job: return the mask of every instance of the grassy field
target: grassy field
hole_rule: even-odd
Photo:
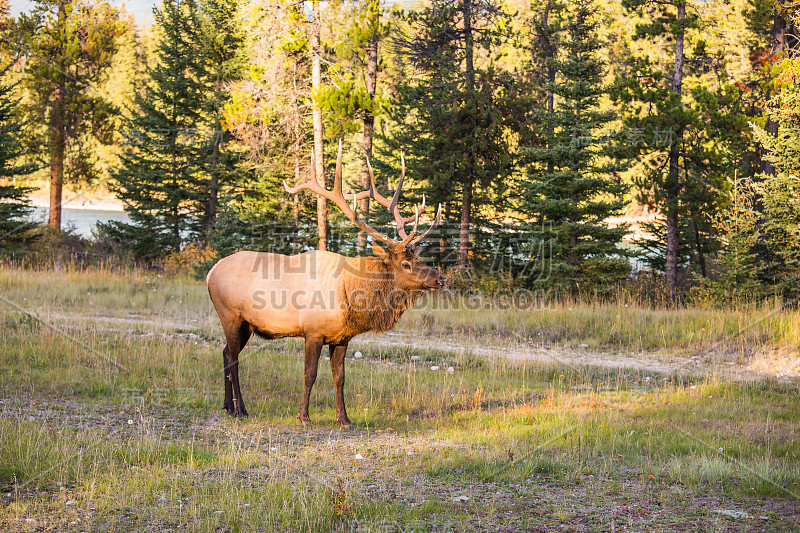
[[[727,310],[649,310],[630,302],[601,305],[570,303],[520,310],[475,308],[474,301],[432,302],[409,312],[395,328],[431,340],[431,347],[361,344],[362,359],[348,358],[346,396],[355,431],[340,431],[335,422],[332,379],[323,364],[311,401],[312,428],[301,428],[296,419],[302,380],[301,344],[297,340],[252,342],[242,354],[243,393],[251,416],[243,422],[222,416],[221,332],[201,282],[167,279],[146,272],[31,272],[0,268],[0,531],[794,531],[800,530],[800,405],[797,378],[755,377],[742,380],[711,365],[694,374],[480,357],[469,350],[437,350],[437,340],[452,339],[471,345],[525,343],[541,348],[634,353],[631,360],[657,353],[679,358],[712,353],[739,366],[768,353],[797,362],[799,313],[767,307]]]

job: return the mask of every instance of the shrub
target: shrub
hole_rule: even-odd
[[[196,276],[197,268],[210,262],[216,257],[216,252],[209,246],[202,243],[194,242],[190,242],[185,245],[182,250],[173,253],[166,257],[164,261],[164,270],[165,274],[174,276],[187,275]]]

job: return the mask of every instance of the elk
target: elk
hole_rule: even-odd
[[[342,149],[340,141],[332,191],[319,184],[315,175],[312,150],[311,179],[294,187],[284,186],[290,194],[308,190],[333,202],[355,226],[372,237],[374,257],[348,257],[325,251],[309,251],[295,256],[241,251],[220,260],[207,275],[207,284],[210,296],[221,322],[227,343],[223,351],[225,396],[224,409],[233,417],[247,416],[241,392],[238,369],[240,353],[253,333],[265,339],[302,336],[305,340],[304,363],[304,387],[298,417],[302,425],[309,424],[309,397],[316,379],[319,359],[323,345],[329,345],[331,369],[335,388],[337,422],[344,428],[352,427],[345,408],[344,393],[345,375],[344,362],[349,341],[355,336],[369,331],[383,332],[391,328],[406,310],[426,291],[443,288],[444,280],[438,271],[426,265],[419,257],[416,245],[428,236],[439,223],[441,204],[428,231],[417,236],[420,216],[425,208],[425,199],[413,215],[405,217],[400,214],[398,204],[405,174],[404,159],[397,187],[390,201],[377,191],[371,166],[367,160],[370,178],[370,189],[346,196],[342,190]],[[368,197],[390,210],[393,215],[400,240],[394,240],[372,228],[357,213],[357,201]],[[408,234],[405,229],[413,220],[413,230]]]

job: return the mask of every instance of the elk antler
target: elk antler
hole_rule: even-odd
[[[415,207],[415,214],[408,217],[403,217],[399,214],[398,203],[405,173],[404,160],[401,153],[402,169],[400,180],[391,201],[387,199],[377,192],[373,172],[367,159],[370,177],[370,190],[352,193],[353,208],[351,208],[342,190],[342,144],[340,139],[335,173],[333,190],[329,191],[317,181],[313,148],[311,154],[311,181],[290,188],[284,180],[284,187],[288,192],[293,194],[305,189],[310,190],[318,195],[334,202],[350,221],[354,223],[358,228],[378,240],[391,247],[403,249],[413,245],[428,236],[438,224],[441,212],[441,204],[431,226],[423,235],[416,236],[420,217],[425,207],[425,200],[423,195],[422,208]],[[394,217],[401,240],[395,241],[382,234],[364,222],[357,214],[357,201],[368,197],[390,209]],[[411,234],[406,234],[405,225],[413,220],[414,226]]]
[[[420,209],[415,214],[408,217],[404,217],[399,213],[398,204],[405,174],[405,166],[404,157],[401,151],[401,174],[395,191],[391,200],[387,199],[378,192],[375,184],[375,180],[372,168],[369,159],[366,160],[370,178],[370,187],[369,196],[377,202],[390,210],[394,217],[399,236],[404,240],[408,239],[408,245],[412,246],[424,239],[437,227],[440,219],[441,211],[441,203],[439,206],[433,222],[425,233],[415,238],[418,218],[424,211],[426,206],[425,201],[425,196],[423,193],[422,203]],[[415,223],[414,229],[410,235],[405,233],[405,225],[412,221],[416,222]]]

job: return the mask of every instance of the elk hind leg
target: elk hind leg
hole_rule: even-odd
[[[238,356],[251,336],[251,330],[250,325],[246,322],[242,321],[225,331],[226,332],[227,344],[223,351],[225,394],[224,407],[230,416],[237,417],[243,417],[248,415],[243,402],[240,386],[238,370],[239,362]]]

